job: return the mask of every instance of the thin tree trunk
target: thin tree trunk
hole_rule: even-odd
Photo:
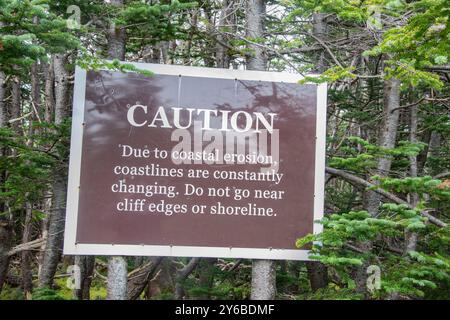
[[[313,19],[313,32],[314,36],[321,40],[325,39],[327,30],[326,26],[325,17],[326,14],[322,13],[314,13],[312,17]],[[317,59],[317,72],[321,73],[325,71],[325,55],[324,50],[320,50],[319,55]]]
[[[410,109],[410,143],[417,143],[418,115],[418,105],[413,105]],[[405,252],[415,251],[418,237],[417,233],[413,232],[405,231]],[[417,155],[413,155],[415,156],[410,156],[410,176],[413,178],[417,177],[418,173],[418,162]],[[417,193],[414,192],[409,194],[409,201],[412,206],[416,207],[419,201],[419,197]]]
[[[253,260],[252,267],[252,273],[251,296],[251,300],[271,300],[275,298],[276,290],[276,266],[275,261],[269,260]]]
[[[0,218],[0,292],[2,291],[3,285],[6,279],[9,263],[9,258],[8,253],[10,249],[12,240],[12,227],[10,222],[8,219]]]
[[[400,95],[400,80],[393,78],[384,80],[384,93],[383,103],[384,107],[383,116],[383,122],[380,130],[379,143],[380,147],[389,149],[395,147],[399,117]],[[372,216],[376,216],[378,213],[381,199],[381,195],[373,191],[369,191],[366,195],[366,209]],[[355,273],[356,291],[365,294],[367,293],[366,283],[367,277],[366,271],[368,266],[366,262],[361,267],[357,268]],[[389,175],[392,160],[388,157],[382,157],[378,160],[377,169],[378,175],[383,176]],[[372,242],[366,242],[360,247],[364,251],[370,251],[372,248]]]
[[[52,199],[50,190],[47,190],[44,195],[48,198],[44,200],[43,207],[43,212],[47,213],[40,223],[41,233],[41,238],[47,239],[46,238],[48,237],[49,217],[49,213],[51,212],[52,204]],[[38,257],[38,279],[41,279],[41,275],[44,258],[46,245],[46,244],[45,240],[40,248],[40,251]]]
[[[31,265],[32,259],[31,251],[23,251],[21,255],[22,286],[25,299],[30,300],[33,287],[32,280],[32,269]],[[35,112],[40,112],[41,97],[40,96],[40,81],[38,72],[39,66],[36,61],[31,68],[31,102],[34,106]],[[22,244],[31,241],[33,204],[27,201],[25,211],[25,218],[22,239]],[[33,123],[30,123],[28,132],[29,136],[27,143],[31,147],[33,144],[32,138],[34,131]],[[38,114],[30,117],[31,121],[40,116]]]
[[[54,81],[54,77],[53,58],[47,64],[43,64],[44,74],[45,74],[44,93],[44,121],[48,123],[52,123],[55,108]],[[45,193],[45,199],[43,203],[43,212],[51,213],[52,203],[51,191],[50,188]],[[41,279],[42,268],[45,254],[46,242],[44,242],[41,248],[38,257],[38,279]],[[49,222],[49,215],[51,214],[46,214],[41,222],[41,237],[47,238],[48,234]]]
[[[50,61],[49,63],[45,65],[45,101],[44,120],[49,123],[51,123],[53,118],[53,115],[55,107],[54,96],[54,74],[53,61]]]
[[[118,59],[124,62],[125,58],[125,38],[126,36],[125,29],[121,27],[117,28],[114,22],[111,22],[109,26],[107,35],[108,43],[108,51],[107,49],[109,59]],[[112,6],[121,7],[123,6],[123,0],[111,0],[109,1]]]
[[[328,284],[328,271],[327,267],[323,264],[319,262],[315,261],[307,261],[306,264],[307,271],[311,289],[313,291],[315,291],[322,288],[326,288]]]
[[[211,299],[210,293],[213,286],[214,280],[214,272],[215,264],[217,260],[216,258],[204,258],[200,261],[199,268],[199,286],[204,292],[195,298],[202,300],[207,300]]]
[[[154,44],[156,45],[147,45],[144,50],[143,55],[144,56],[143,61],[147,63],[160,63],[161,53],[160,45],[158,44]]]
[[[108,276],[107,295],[107,299],[114,300],[125,300],[127,296],[127,263],[124,257],[116,256],[109,258],[108,265]],[[125,29],[121,28],[117,28],[115,24],[111,23],[109,27],[107,36],[108,40],[108,59],[118,59],[122,61],[125,60]],[[123,6],[123,0],[111,0],[110,3],[112,6],[121,7]]]
[[[34,106],[35,110],[38,113],[33,115],[30,119],[34,120],[38,117],[40,119],[43,114],[41,106],[41,94],[40,90],[41,86],[39,74],[39,65],[36,61],[32,66],[31,69],[31,101]],[[29,129],[30,137],[33,133],[33,126],[30,125],[30,131]]]
[[[276,291],[276,282],[275,261],[269,260],[253,260],[252,265],[252,273],[251,296],[251,300],[267,300],[274,299]],[[263,37],[263,27],[265,15],[265,0],[247,0],[246,5],[247,31],[247,38],[259,38]],[[266,58],[263,49],[259,46],[248,44],[248,48],[252,50],[252,53],[247,56],[247,70],[266,70]]]
[[[127,297],[127,266],[126,262],[124,258],[120,256],[115,256],[109,258],[108,265],[107,288],[107,300],[125,300]]]
[[[226,27],[228,30],[228,25],[232,25],[235,24],[234,21],[235,14],[232,12],[234,8],[234,0],[223,0],[222,4],[222,8],[219,20],[219,24],[218,28],[219,34],[217,37],[216,52],[216,66],[219,68],[224,68],[228,69],[230,66],[230,56],[227,51],[229,50],[226,46],[229,42],[229,37],[223,35],[219,32]]]
[[[32,278],[31,261],[32,257],[30,251],[23,251],[21,254],[21,262],[22,284],[23,292],[24,296],[27,300],[31,299],[31,295],[33,287],[32,282]],[[22,243],[26,243],[31,240],[32,222],[32,204],[27,201],[25,212],[26,212],[22,237]]]
[[[399,120],[400,92],[400,81],[394,78],[385,80],[384,85],[384,100],[383,123],[381,127],[379,141],[379,146],[383,148],[391,148],[395,147],[397,132],[397,128]],[[369,192],[367,204],[367,210],[373,217],[377,214],[381,199],[380,195],[374,192]],[[378,160],[377,169],[377,173],[381,176],[385,176],[389,174],[392,160],[388,157],[383,157]]]
[[[276,288],[276,283],[275,262],[270,260],[254,260],[252,264],[252,272],[251,299],[256,300],[266,300],[275,298]],[[247,38],[259,38],[263,36],[263,24],[265,13],[265,0],[247,0],[246,14],[247,20]],[[247,58],[247,70],[266,70],[266,59],[263,50],[260,46],[249,44],[248,47],[253,51]]]
[[[75,265],[79,267],[80,273],[80,288],[74,290],[74,296],[79,300],[90,300],[90,288],[93,274],[95,266],[95,256],[75,256]]]
[[[66,184],[66,171],[64,167],[58,169],[55,175],[55,180],[53,186],[53,197],[52,206],[49,219],[49,226],[48,235],[45,248],[39,282],[40,287],[51,287],[53,284],[53,280],[62,251],[63,243],[63,237],[65,218]],[[54,59],[54,70],[56,87],[55,90],[55,125],[61,124],[68,115],[69,85],[69,75],[65,68],[68,56],[67,54],[55,54]],[[61,163],[65,160],[61,158]]]
[[[9,259],[8,252],[10,250],[12,239],[12,227],[11,220],[8,215],[0,215],[0,292],[2,291],[3,285],[6,280],[9,263]],[[6,96],[6,77],[5,73],[0,70],[0,128],[3,128],[7,126],[8,114],[5,101],[4,100]],[[5,172],[0,172],[0,186],[2,193],[4,190]],[[0,205],[0,212],[5,212],[7,209],[7,204],[2,202]],[[6,150],[0,147],[0,157],[4,156],[6,154]]]
[[[326,266],[320,262],[316,261],[307,261],[306,264],[307,272],[310,284],[311,290],[315,291],[319,289],[327,287],[328,283],[328,270]],[[321,40],[325,40],[327,30],[325,18],[325,14],[321,13],[313,13],[313,33],[317,38]],[[325,71],[326,67],[324,54],[324,50],[320,50],[317,62],[316,68],[317,72],[322,73]],[[337,126],[337,120],[336,122],[336,128]]]
[[[423,162],[424,162],[423,167],[425,167],[430,158],[437,158],[439,155],[439,148],[441,144],[441,135],[440,133],[436,131],[432,131],[430,135],[430,136],[426,158]]]
[[[0,70],[0,126],[1,128],[6,127],[7,121],[7,111],[5,105],[6,105],[4,101],[5,97],[5,90],[6,90],[5,86],[6,76],[4,72]]]
[[[263,36],[264,28],[263,30],[265,15],[265,0],[246,0],[246,20],[247,18],[246,34],[247,38],[253,39],[258,38],[262,38]],[[248,44],[248,48],[252,51],[247,57],[247,61],[246,62],[248,70],[258,70],[262,71],[266,70],[267,59],[264,51],[262,47],[252,44]]]
[[[13,119],[17,119],[20,117],[21,113],[21,82],[19,77],[15,75],[12,79],[11,84],[11,97],[10,114],[10,118]],[[13,128],[17,134],[21,134],[20,129],[20,121],[16,121],[11,124],[11,128]]]

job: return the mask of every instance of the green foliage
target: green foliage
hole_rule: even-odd
[[[97,71],[102,69],[104,70],[108,70],[122,72],[135,72],[147,77],[151,77],[155,74],[152,71],[139,68],[132,64],[128,63],[123,63],[116,59],[109,61],[100,58],[96,56],[90,54],[83,50],[83,54],[77,60],[77,64],[82,68],[86,70],[90,70]]]
[[[32,296],[33,300],[65,300],[56,290],[45,287],[40,287],[42,288],[38,288],[33,291]]]
[[[432,177],[447,172],[450,165],[449,145],[450,131],[448,73],[449,53],[449,0],[285,0],[274,2],[276,9],[267,12],[264,35],[248,38],[244,9],[238,5],[229,16],[230,20],[221,24],[222,3],[211,1],[124,1],[124,6],[114,6],[104,1],[0,0],[0,70],[6,74],[4,108],[9,113],[11,97],[11,75],[19,75],[21,82],[21,115],[31,111],[30,68],[36,62],[40,76],[53,53],[70,54],[68,69],[71,73],[75,64],[90,70],[104,69],[121,72],[137,72],[149,78],[153,73],[125,62],[104,60],[111,24],[126,31],[126,60],[135,61],[151,58],[156,50],[172,63],[214,67],[217,63],[217,49],[221,41],[234,69],[242,67],[244,59],[255,54],[248,42],[264,45],[270,70],[308,73],[326,69],[320,76],[307,76],[300,83],[328,83],[327,165],[353,174],[406,201],[418,198],[416,209],[404,204],[382,203],[374,215],[365,212],[368,189],[333,176],[326,185],[325,217],[319,222],[325,226],[322,234],[305,236],[295,243],[299,248],[312,247],[311,258],[327,265],[330,281],[327,287],[312,293],[305,264],[292,262],[277,265],[278,299],[384,299],[390,297],[436,299],[450,299],[449,229],[435,227],[421,214],[425,211],[448,223],[450,196],[448,176],[438,179]],[[57,173],[67,172],[70,120],[57,126],[50,123],[30,121],[30,116],[0,128],[0,148],[5,151],[0,159],[0,170],[3,174],[0,203],[8,205],[0,217],[11,216],[14,224],[14,243],[20,243],[25,205],[33,204],[33,239],[40,236],[37,227],[47,214],[40,206],[48,194]],[[251,262],[243,260],[237,268],[229,270],[236,260],[224,259],[207,268],[202,264],[182,283],[188,298],[209,297],[213,299],[246,299],[250,298]],[[385,79],[399,78],[402,83],[399,104],[400,119],[394,148],[383,148],[378,137],[380,125],[387,116],[384,110]],[[73,299],[73,291],[66,286],[66,276],[58,274],[54,287],[34,289],[33,299]],[[361,294],[361,278],[369,265],[377,265],[381,271],[381,289]],[[67,29],[67,7],[74,4],[81,8],[81,24],[78,29]],[[93,278],[90,299],[106,299],[106,286],[101,276]],[[325,13],[326,34],[319,38],[311,20],[313,13]],[[5,284],[0,299],[23,299],[22,289]],[[411,107],[416,105],[418,125],[415,140],[411,136]],[[172,284],[151,299],[173,299]],[[51,100],[44,91],[44,79],[40,77],[42,109]],[[378,172],[379,160],[388,160],[392,163],[388,172]],[[104,276],[107,259],[99,256],[96,267]],[[405,248],[411,235],[417,236],[417,245],[411,250]],[[410,173],[413,160],[417,160],[418,176]],[[21,256],[17,255],[12,268],[14,272]],[[129,259],[129,270],[138,267]],[[211,283],[205,282],[205,276],[210,277]]]
[[[299,81],[300,84],[309,83],[322,83],[326,82],[331,83],[336,82],[336,81],[349,78],[353,79],[357,77],[351,72],[355,69],[352,67],[347,67],[345,68],[341,66],[336,66],[331,68],[330,68],[323,73],[317,76],[305,76],[305,78]]]
[[[1,292],[0,293],[0,300],[23,300],[23,293],[21,289],[22,288],[17,288],[11,287],[7,284],[4,284]]]
[[[251,277],[248,268],[239,268],[232,273],[227,271],[223,271],[215,265],[209,265],[207,269],[202,266],[197,268],[198,275],[194,278],[190,277],[184,281],[184,287],[187,291],[189,296],[194,297],[203,297],[208,296],[212,299],[222,300],[226,299],[239,300],[248,299],[250,296],[250,281]],[[199,282],[200,272],[204,277],[207,273],[214,282],[212,286],[207,285],[203,285]],[[227,262],[231,262],[232,260],[228,258]]]
[[[449,229],[445,228],[437,232],[435,227],[425,224],[424,219],[417,210],[411,210],[407,206],[387,203],[383,205],[381,215],[373,219],[366,211],[354,211],[326,216],[320,221],[324,226],[324,232],[317,235],[309,235],[297,241],[297,246],[301,247],[312,242],[316,243],[313,247],[311,258],[319,261],[333,268],[341,280],[338,288],[354,288],[355,284],[349,275],[354,272],[354,268],[373,264],[382,267],[381,284],[381,290],[373,293],[375,298],[385,298],[393,293],[406,296],[424,298],[442,293],[442,286],[446,287],[450,286],[450,269],[448,253],[446,247],[449,241]],[[417,245],[423,251],[409,251],[406,257],[402,252],[392,251],[392,243],[404,237],[409,232],[416,232],[425,240]],[[438,251],[429,248],[428,242],[434,242]]]
[[[429,67],[442,65],[446,64],[449,59],[450,45],[449,37],[450,31],[449,23],[450,9],[447,0],[423,0],[410,2],[405,7],[406,10],[411,10],[416,13],[409,19],[407,24],[399,27],[391,28],[385,32],[382,42],[371,50],[366,53],[368,54],[377,55],[381,53],[385,53],[389,55],[389,67],[385,70],[390,76],[395,76],[412,85],[416,86],[422,83],[437,89],[442,89],[443,84],[437,75],[430,72]]]
[[[0,158],[0,171],[9,173],[3,182],[4,187],[0,192],[0,201],[8,202],[10,209],[14,212],[23,208],[26,202],[32,203],[42,198],[49,185],[53,180],[54,173],[60,170],[67,170],[67,166],[66,161],[68,157],[68,142],[70,127],[70,121],[65,121],[61,125],[57,126],[53,124],[43,123],[30,124],[35,127],[35,132],[32,136],[26,137],[18,133],[12,128],[0,128],[0,148],[7,148],[11,151],[8,156]]]
[[[309,294],[305,296],[298,296],[298,300],[360,300],[364,298],[362,294],[357,293],[352,289],[345,288],[341,288],[338,286],[333,285],[329,288],[320,289],[315,292]]]
[[[80,47],[79,39],[67,28],[66,21],[48,10],[51,1],[9,0],[0,0],[0,69],[6,73],[19,73],[25,69],[29,68],[33,63],[39,59],[45,61],[48,53],[60,53]]]
[[[443,201],[450,201],[450,187],[446,186],[440,187],[442,184],[442,180],[434,179],[430,176],[418,177],[407,177],[402,179],[394,178],[385,178],[378,176],[374,176],[373,179],[379,181],[381,187],[387,190],[391,190],[400,193],[406,193],[411,192],[418,193],[422,198],[426,193],[426,195],[434,197],[438,200]]]
[[[352,136],[345,139],[342,144],[338,153],[329,160],[329,165],[336,168],[351,170],[357,172],[364,172],[367,170],[375,168],[380,158],[393,158],[399,162],[402,161],[403,165],[409,165],[409,157],[418,155],[426,146],[425,144],[420,142],[414,143],[407,141],[399,141],[397,147],[393,148],[385,148],[371,143],[359,137]],[[358,145],[362,148],[357,149],[353,147]]]
[[[131,39],[136,38],[140,41],[128,41],[127,46],[130,52],[138,52],[143,46],[154,44],[161,41],[166,41],[174,39],[185,39],[187,34],[187,29],[185,24],[186,20],[186,11],[195,8],[198,4],[195,2],[190,2],[173,0],[169,2],[157,3],[150,5],[141,1],[131,1],[121,9],[117,8],[109,8],[112,10],[121,10],[114,13],[116,17],[114,21],[117,25],[125,27],[128,35]]]

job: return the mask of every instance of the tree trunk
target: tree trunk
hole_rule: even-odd
[[[31,264],[32,260],[32,255],[30,251],[23,251],[21,255],[22,286],[25,299],[31,299],[31,295],[33,287],[32,280],[32,268]],[[39,112],[41,102],[40,91],[39,66],[36,61],[31,68],[31,102],[34,104],[35,112]],[[25,211],[25,218],[22,236],[22,244],[31,241],[33,204],[27,201]],[[27,143],[30,147],[33,145],[32,137],[34,130],[32,123],[30,123],[28,132],[29,136]],[[30,117],[31,122],[40,115],[34,115]]]
[[[151,278],[161,263],[164,257],[153,257],[148,262],[134,270],[130,274],[128,278],[127,291],[127,299],[131,300],[135,300],[139,298],[139,297],[148,285]]]
[[[40,89],[41,87],[39,73],[39,64],[36,62],[32,65],[31,70],[31,101],[35,108],[35,110],[37,114],[34,114],[30,119],[34,120],[38,118],[39,120],[43,114],[42,112],[41,103],[41,94]],[[33,126],[30,125],[30,136],[33,132]]]
[[[204,292],[195,298],[197,299],[206,300],[212,299],[210,293],[213,286],[214,280],[214,272],[215,264],[217,260],[216,258],[204,258],[200,260],[199,269],[199,286]]]
[[[6,76],[4,72],[0,70],[0,126],[1,128],[6,127],[7,121],[7,111],[5,105],[6,105],[4,101],[5,97],[5,85]]]
[[[427,163],[427,160],[428,162],[430,158],[437,158],[439,155],[439,149],[441,145],[441,135],[440,133],[436,131],[432,131],[430,135],[429,144],[428,143],[428,148],[425,159],[423,162],[423,167],[426,167]]]
[[[385,148],[391,148],[395,147],[397,132],[397,128],[399,120],[400,92],[400,81],[394,78],[385,80],[384,85],[384,100],[383,123],[381,127],[379,141],[379,146]],[[381,196],[374,192],[369,192],[367,202],[367,210],[372,216],[376,216],[381,200]],[[381,176],[385,176],[389,174],[392,159],[388,157],[383,157],[378,160],[377,169],[377,174]]]
[[[0,292],[2,291],[3,285],[6,279],[9,263],[9,259],[8,252],[11,246],[12,238],[12,227],[10,221],[4,218],[0,218]]]
[[[276,291],[276,283],[275,262],[270,260],[254,260],[252,263],[252,274],[251,295],[251,299],[256,300],[267,300],[274,299]],[[263,27],[265,15],[265,0],[247,0],[246,7],[247,29],[247,38],[259,38],[263,37]],[[252,53],[247,56],[247,70],[260,70],[262,71],[266,69],[266,58],[263,49],[259,46],[252,44],[248,44],[248,48],[252,50]]]
[[[185,298],[184,282],[187,278],[193,271],[196,267],[200,261],[200,258],[191,258],[187,265],[185,266],[177,272],[174,298],[177,300],[181,300]]]
[[[230,66],[230,56],[227,51],[229,50],[226,46],[229,42],[229,37],[223,35],[219,32],[225,28],[228,29],[228,25],[232,25],[235,24],[235,16],[232,12],[234,8],[234,0],[223,0],[222,4],[222,8],[219,20],[219,24],[218,28],[219,34],[217,37],[216,52],[216,66],[219,68],[224,68],[228,69]]]
[[[275,298],[276,290],[276,266],[275,261],[269,260],[253,260],[252,267],[252,273],[251,296],[251,300],[271,300]]]
[[[2,291],[3,285],[6,279],[9,263],[9,259],[8,252],[11,246],[12,236],[12,226],[9,217],[10,216],[0,215],[0,292]],[[6,105],[4,101],[6,97],[5,90],[6,92],[6,77],[5,73],[0,70],[0,128],[3,128],[7,126],[8,116]],[[5,191],[4,188],[5,172],[0,172],[0,187],[2,192]],[[5,212],[7,208],[6,204],[2,202],[0,205],[0,212]],[[6,154],[6,150],[0,147],[0,157],[2,157]]]
[[[45,65],[45,101],[44,120],[49,123],[51,123],[53,118],[54,108],[55,103],[54,102],[54,74],[53,61],[50,61],[49,63]]]
[[[44,287],[51,287],[58,263],[62,253],[65,218],[66,184],[66,169],[64,165],[65,159],[61,159],[61,164],[63,167],[58,169],[55,173],[55,180],[53,186],[53,197],[52,206],[49,218],[49,224],[48,235],[45,248],[39,282],[39,286]],[[59,126],[68,115],[69,85],[69,75],[65,68],[68,56],[67,54],[55,54],[54,58],[55,90],[55,124]]]
[[[31,260],[32,259],[31,252],[26,250],[21,253],[21,263],[22,281],[22,285],[24,297],[28,300],[31,299],[31,295],[33,287],[32,283],[32,279]],[[28,202],[26,204],[24,225],[22,237],[22,243],[26,243],[31,240],[32,222],[32,204]]]
[[[324,40],[326,36],[326,32],[327,28],[326,29],[325,15],[327,14],[321,13],[314,13],[312,17],[313,19],[313,32],[314,36],[321,40]],[[325,55],[324,50],[320,50],[319,52],[319,56],[317,58],[317,66],[316,68],[317,72],[321,73],[325,71]]]
[[[264,30],[263,28],[265,16],[265,0],[247,0],[246,11],[247,24],[246,35],[251,40],[257,38],[262,38],[264,35]],[[248,44],[248,48],[252,51],[247,57],[247,61],[246,62],[248,70],[258,70],[262,71],[266,70],[267,59],[264,51],[262,47],[257,45],[252,44]]]
[[[115,256],[109,259],[108,265],[107,288],[107,300],[125,300],[127,297],[127,264],[124,258],[125,257]]]
[[[307,261],[306,264],[307,271],[311,289],[313,291],[323,288],[327,287],[328,283],[328,270],[325,265],[318,261]],[[325,13],[313,13],[313,32],[314,36],[321,40],[325,40],[327,31],[325,17]],[[317,66],[316,68],[317,72],[322,73],[325,71],[326,67],[324,54],[324,50],[320,50],[319,55],[317,58]]]
[[[125,58],[125,38],[126,36],[125,29],[121,27],[116,27],[115,23],[111,22],[109,26],[107,35],[108,45],[108,59],[118,59],[124,62]],[[123,0],[111,0],[109,1],[112,6],[121,7],[123,6]]]
[[[13,119],[17,119],[20,117],[21,113],[21,82],[19,77],[15,75],[12,79],[11,84],[11,95],[10,118]],[[20,135],[21,134],[20,129],[21,129],[20,122],[21,121],[15,121],[11,124],[11,128],[13,128],[16,133]]]
[[[93,274],[95,266],[95,256],[75,256],[75,265],[79,266],[80,272],[80,288],[74,290],[74,296],[79,300],[90,300],[90,288]]]
[[[158,271],[152,279],[149,279],[145,294],[146,299],[150,299],[153,297],[160,295],[164,293],[175,292],[175,279],[177,271],[174,263],[172,258],[164,258],[161,262],[158,267]]]
[[[413,105],[410,109],[410,143],[417,143],[418,115],[418,105]],[[415,251],[417,243],[417,239],[418,235],[414,232],[405,231],[405,252]],[[410,175],[413,179],[418,176],[418,162],[417,155],[413,155],[415,156],[410,156]],[[416,207],[419,201],[419,197],[417,193],[414,192],[409,194],[409,201],[412,206]]]
[[[322,288],[326,288],[328,284],[328,271],[327,267],[323,264],[317,261],[307,261],[306,264],[307,271],[311,289],[313,291],[315,291]]]
[[[400,80],[393,78],[384,80],[384,93],[383,103],[384,107],[383,116],[383,122],[380,130],[379,143],[378,145],[383,148],[394,148],[396,143],[397,129],[399,118],[400,94]],[[374,217],[378,214],[381,198],[380,194],[370,190],[366,195],[366,210]],[[367,276],[366,271],[369,264],[365,263],[361,267],[357,268],[355,275],[356,288],[357,292],[363,293],[367,292],[366,284]],[[377,169],[377,174],[381,176],[385,176],[389,175],[392,160],[388,157],[383,157],[378,160]],[[372,248],[372,242],[367,242],[362,245],[361,249],[364,251],[370,251]]]
[[[115,256],[110,258],[108,262],[108,276],[107,295],[107,299],[116,300],[122,300],[126,299],[127,289],[127,263],[124,257]],[[111,22],[109,27],[107,36],[108,40],[108,59],[118,59],[122,61],[125,60],[125,29],[116,27],[115,23]],[[121,7],[123,6],[123,0],[111,0],[110,3],[112,6]]]

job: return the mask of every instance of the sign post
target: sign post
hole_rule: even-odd
[[[64,253],[69,254],[212,257],[266,259],[307,260],[308,251],[294,248],[296,239],[311,233],[321,232],[321,226],[313,221],[322,218],[324,190],[326,99],[326,84],[298,84],[299,76],[294,74],[216,69],[147,64],[135,64],[138,68],[151,70],[155,75],[151,77],[133,73],[76,69]]]

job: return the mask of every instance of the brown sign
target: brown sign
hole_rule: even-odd
[[[306,259],[306,251],[295,249],[295,239],[320,230],[313,220],[321,218],[323,202],[324,143],[326,86],[309,84],[299,85],[297,76],[288,74],[140,64],[135,65],[155,72],[152,78],[133,73],[76,70],[76,75],[65,243],[65,254],[197,256],[285,259]]]

